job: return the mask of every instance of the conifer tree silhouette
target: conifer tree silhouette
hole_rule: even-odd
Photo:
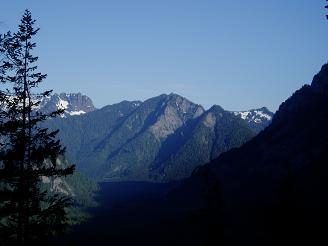
[[[0,82],[2,86],[0,92],[0,237],[4,244],[27,245],[32,242],[46,239],[50,235],[63,231],[67,222],[66,208],[71,204],[70,200],[65,196],[45,188],[42,180],[47,179],[53,180],[73,173],[75,166],[63,167],[57,161],[59,156],[63,155],[65,150],[56,138],[57,131],[50,131],[42,126],[42,122],[64,112],[60,110],[47,114],[37,110],[42,99],[49,96],[52,91],[47,91],[40,93],[34,93],[39,84],[46,78],[46,74],[38,73],[36,63],[39,58],[31,54],[36,45],[32,40],[39,30],[34,28],[34,21],[29,10],[25,10],[17,32],[13,33],[9,32],[0,36]]]

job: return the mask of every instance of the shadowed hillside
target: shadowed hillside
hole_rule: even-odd
[[[327,195],[328,181],[328,161],[326,153],[328,136],[326,129],[328,122],[328,65],[326,64],[314,78],[312,84],[303,86],[281,105],[270,126],[253,139],[241,147],[227,152],[211,162],[195,171],[193,175],[179,189],[172,193],[172,197],[191,210],[203,209],[208,210],[208,202],[215,198],[204,199],[205,195],[217,184],[218,190],[214,196],[222,200],[219,207],[223,215],[218,219],[224,222],[225,239],[228,244],[245,245],[274,245],[286,243],[294,244],[304,242],[311,244],[326,241],[325,224],[328,214],[325,208],[328,203]]]

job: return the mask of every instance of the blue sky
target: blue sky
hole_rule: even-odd
[[[36,40],[37,44],[36,54],[40,56],[39,65],[40,71],[49,74],[43,88],[52,88],[57,92],[81,92],[90,96],[98,107],[124,100],[143,100],[164,93],[174,92],[206,107],[217,104],[229,110],[240,110],[265,106],[272,110],[276,110],[280,104],[305,83],[310,83],[313,76],[328,59],[328,22],[325,18],[324,0],[147,0],[58,0],[54,1],[34,0],[12,0],[2,2],[0,12],[0,32],[15,30],[25,8],[29,8],[41,29]]]

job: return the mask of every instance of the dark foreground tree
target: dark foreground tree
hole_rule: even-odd
[[[52,92],[34,93],[38,86],[47,76],[38,72],[35,64],[39,58],[31,54],[36,45],[32,40],[39,30],[32,27],[36,21],[32,19],[30,11],[26,10],[21,20],[18,31],[14,33],[9,32],[0,36],[0,125],[0,243],[7,244],[27,245],[32,242],[44,240],[49,236],[64,230],[67,220],[66,208],[70,205],[70,200],[66,197],[45,188],[43,180],[53,180],[73,173],[74,165],[65,168],[56,163],[58,157],[66,151],[56,139],[57,131],[50,131],[42,126],[42,122],[64,112],[58,111],[47,114],[38,111],[38,107],[42,99],[49,96]]]

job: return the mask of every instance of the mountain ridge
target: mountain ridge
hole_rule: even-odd
[[[93,104],[92,99],[87,96],[80,93],[81,92],[73,93],[68,93],[62,92],[60,93],[55,93],[51,96],[46,98],[41,101],[41,105],[39,106],[42,110],[47,111],[59,109],[65,109],[64,117],[71,116],[80,115],[94,111],[98,109]],[[246,121],[250,124],[257,124],[260,130],[264,129],[271,121],[272,117],[275,114],[266,107],[261,107],[248,110],[236,111],[231,111],[232,113]],[[99,109],[104,108],[108,106],[115,105],[125,102],[133,102],[138,106],[144,102],[137,100],[129,101],[124,99],[123,101],[109,105],[106,105],[100,108]],[[182,96],[175,93],[171,93],[169,94],[160,94],[159,97],[172,97],[170,98],[178,97],[183,98],[189,101],[188,99]],[[201,107],[205,112],[205,108],[199,104],[195,104]],[[259,132],[255,126],[254,128],[255,131]],[[220,105],[213,104],[211,107]],[[264,120],[266,122],[261,122]]]
[[[255,135],[244,120],[216,105],[206,111],[202,106],[172,92],[171,94],[162,94],[144,101],[124,101],[120,103],[106,106],[83,115],[54,120],[49,123],[51,127],[60,129],[60,137],[67,148],[68,157],[82,172],[96,179],[111,181],[134,180],[164,182],[184,178],[190,175],[194,168],[207,162],[229,148],[237,147]],[[173,166],[174,158],[180,159],[179,164]],[[222,140],[218,140],[218,135]],[[198,145],[203,146],[198,149]],[[232,124],[234,128],[228,125]],[[205,139],[202,134],[206,135]]]

